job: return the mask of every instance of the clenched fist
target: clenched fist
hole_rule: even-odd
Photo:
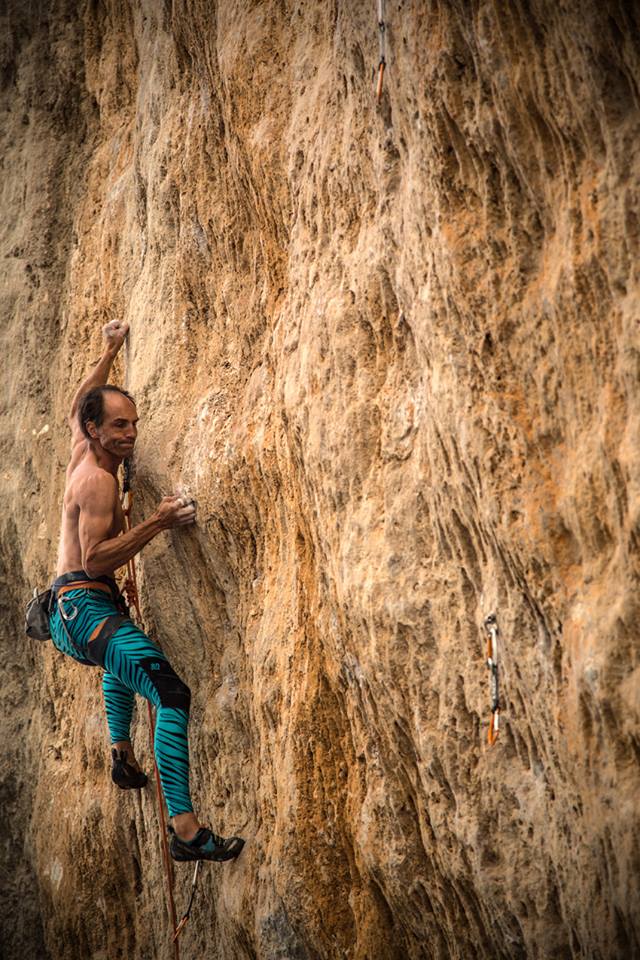
[[[119,350],[127,335],[129,330],[129,324],[123,321],[113,320],[106,324],[103,328],[103,337],[108,348],[115,351]]]

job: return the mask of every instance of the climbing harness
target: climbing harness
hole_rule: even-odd
[[[155,726],[151,703],[147,701],[150,730],[150,742],[154,764],[158,810],[161,832],[161,846],[167,884],[169,910],[172,929],[175,960],[179,960],[179,944],[177,943],[178,929],[173,891],[173,871],[168,848],[166,823],[162,790],[159,771],[154,752],[154,738]],[[133,556],[127,563],[127,575],[123,589],[129,603],[134,609],[138,625],[144,629],[137,585],[135,561]],[[133,500],[131,485],[132,471],[130,457],[123,461],[123,487],[122,506],[127,533],[131,528],[131,515]],[[181,923],[180,931],[185,925]]]
[[[191,887],[191,893],[187,908],[175,930],[173,941],[175,943],[182,930],[186,924],[189,918],[196,890],[200,867],[203,861],[199,860],[196,862]]]
[[[378,73],[376,91],[376,97],[378,104],[382,96],[383,80],[386,64],[386,33],[385,10],[385,0],[377,0],[378,14],[379,44],[379,56]]]
[[[108,642],[119,627],[128,617],[128,612],[114,582],[108,578],[88,579],[82,570],[64,574],[55,580],[50,590],[51,596],[51,610],[55,605],[60,613],[61,625],[69,643],[80,662],[86,665],[95,665],[104,666],[104,658]],[[67,627],[67,623],[74,620],[78,614],[78,607],[65,594],[75,590],[85,590],[105,592],[109,595],[120,612],[107,617],[98,623],[88,638],[86,656],[74,641]]]
[[[489,679],[491,703],[491,717],[488,734],[488,742],[490,746],[494,744],[499,734],[499,721],[500,709],[498,663],[498,636],[499,632],[495,613],[491,613],[485,618],[484,625],[487,636],[486,663],[490,673]]]

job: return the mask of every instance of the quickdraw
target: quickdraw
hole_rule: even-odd
[[[192,882],[190,898],[185,912],[178,925],[175,930],[173,941],[175,943],[182,930],[186,924],[189,918],[195,894],[202,860],[196,861]]]
[[[386,33],[385,10],[385,0],[378,0],[378,18],[379,40],[379,54],[378,75],[376,89],[376,95],[378,104],[382,98],[383,81],[386,64]]]
[[[490,673],[489,679],[491,703],[491,717],[488,734],[488,742],[490,746],[494,744],[499,734],[500,701],[499,694],[498,651],[498,637],[499,633],[496,615],[492,613],[485,618],[484,625],[487,636],[486,663]]]

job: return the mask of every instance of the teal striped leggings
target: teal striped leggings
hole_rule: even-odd
[[[190,696],[188,688],[175,673],[161,649],[150,640],[143,631],[127,618],[109,639],[104,656],[103,692],[111,743],[130,740],[130,729],[135,692],[149,700],[156,708],[154,750],[169,815],[193,811],[189,789],[188,727]],[[50,631],[56,649],[82,663],[86,663],[88,640],[96,626],[106,618],[119,612],[110,596],[98,590],[77,589],[66,593],[59,599],[68,619],[63,622],[57,604],[50,618]]]

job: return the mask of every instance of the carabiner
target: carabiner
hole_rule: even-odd
[[[66,623],[74,619],[78,614],[78,609],[72,601],[68,600],[66,602],[70,603],[73,608],[73,613],[67,614],[64,608],[65,598],[60,596],[57,600],[58,608],[60,612],[61,616]]]

